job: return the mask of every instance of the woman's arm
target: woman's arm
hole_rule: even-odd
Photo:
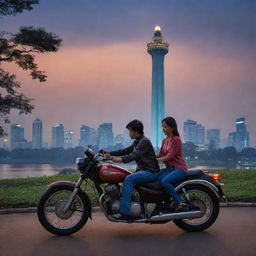
[[[160,150],[156,155],[156,158],[160,158],[162,155],[162,146]]]
[[[158,162],[162,162],[169,161],[173,160],[173,159],[176,155],[181,149],[182,145],[181,141],[178,137],[178,139],[174,139],[171,147],[167,155],[159,158],[157,158]]]
[[[163,139],[162,144],[160,150],[156,155],[157,161],[159,157],[160,158],[162,156],[163,148],[164,140]]]

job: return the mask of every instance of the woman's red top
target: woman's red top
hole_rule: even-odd
[[[161,148],[158,154],[157,153],[157,158],[163,158],[163,161],[166,166],[167,167],[174,166],[175,169],[181,169],[187,171],[188,169],[187,165],[183,157],[182,150],[182,144],[181,140],[179,136],[173,136],[171,139],[169,138],[168,137],[163,140]]]

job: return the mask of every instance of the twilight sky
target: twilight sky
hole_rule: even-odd
[[[251,136],[251,146],[256,146],[256,64],[256,0],[127,0],[90,0],[41,0],[39,5],[35,5],[34,10],[14,16],[0,18],[0,30],[16,32],[20,26],[44,27],[48,31],[59,35],[63,40],[63,45],[58,53],[38,55],[38,63],[41,70],[45,70],[48,76],[47,82],[43,83],[32,80],[28,73],[12,64],[4,65],[8,71],[17,74],[17,79],[22,82],[22,92],[34,99],[35,109],[31,115],[18,116],[16,112],[11,113],[11,123],[20,123],[26,127],[26,139],[31,140],[31,128],[33,120],[38,117],[44,122],[44,140],[51,143],[51,127],[58,123],[63,123],[65,130],[73,130],[75,134],[75,144],[79,136],[79,128],[83,124],[96,128],[103,122],[112,122],[115,133],[123,132],[126,123],[135,118],[144,121],[146,134],[149,135],[150,127],[151,79],[151,57],[146,51],[146,43],[152,40],[154,25],[161,25],[163,38],[170,44],[169,54],[165,56],[165,74],[166,114],[176,118],[180,132],[183,134],[183,121],[190,119],[197,121],[207,128],[221,128],[221,137],[224,142],[228,133],[235,129],[235,118],[243,116],[246,120]]]

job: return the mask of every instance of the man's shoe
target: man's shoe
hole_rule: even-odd
[[[116,220],[129,220],[130,218],[131,217],[127,215],[122,213],[118,213],[110,216]]]

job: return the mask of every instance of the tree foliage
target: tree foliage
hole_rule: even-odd
[[[12,109],[17,109],[21,115],[31,113],[34,107],[32,104],[32,100],[17,90],[22,86],[16,79],[16,76],[4,70],[2,66],[3,63],[14,63],[24,70],[30,71],[31,79],[36,79],[41,82],[45,82],[47,77],[44,71],[40,70],[36,62],[36,54],[51,52],[57,52],[62,43],[62,39],[50,32],[46,32],[44,28],[35,28],[31,26],[27,27],[21,27],[17,33],[13,34],[4,31],[0,32],[0,121],[7,124],[9,121],[8,115]],[[32,4],[38,4],[38,1],[7,0],[5,1],[0,1],[0,16],[13,15],[20,13],[25,10],[33,10]],[[2,125],[0,125],[0,137],[6,135],[6,134]]]
[[[0,14],[1,16],[10,15],[15,15],[24,11],[24,10],[28,10],[29,11],[33,9],[32,5],[36,4],[40,1],[36,0],[1,0],[0,3]]]

